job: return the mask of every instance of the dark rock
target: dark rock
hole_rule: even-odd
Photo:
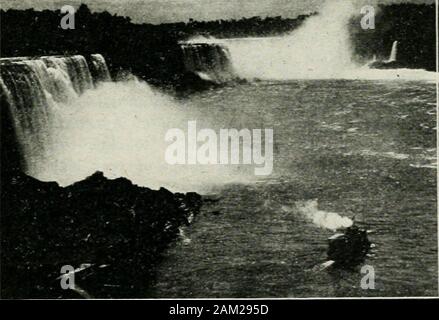
[[[39,181],[22,173],[17,173],[6,180],[2,180],[1,250],[2,274],[2,298],[46,298],[71,297],[78,293],[61,290],[59,277],[62,266],[67,265],[77,268],[82,264],[89,264],[94,267],[77,273],[76,282],[89,295],[95,297],[145,297],[149,286],[155,275],[154,268],[160,260],[162,254],[172,242],[178,239],[179,228],[188,223],[198,213],[201,206],[201,197],[195,193],[181,194],[174,194],[163,188],[157,191],[136,186],[124,178],[109,180],[100,171],[84,180],[62,189],[57,183],[48,183]]]

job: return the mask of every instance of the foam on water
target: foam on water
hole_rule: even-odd
[[[361,66],[352,60],[353,53],[348,26],[351,18],[358,14],[359,10],[356,2],[343,0],[325,1],[318,14],[307,19],[303,25],[289,34],[279,37],[228,39],[221,39],[198,37],[191,39],[186,43],[194,43],[221,44],[229,50],[234,70],[240,77],[248,79],[275,80],[306,79],[337,79],[360,80],[406,80],[427,81],[434,84],[437,80],[437,73],[418,69],[374,69],[369,67],[370,63]]]
[[[329,212],[318,209],[318,200],[311,200],[307,201],[300,201],[295,204],[300,213],[304,215],[316,225],[322,228],[328,229],[334,231],[338,229],[347,228],[353,225],[353,220],[347,217],[344,217],[337,213],[333,212]]]

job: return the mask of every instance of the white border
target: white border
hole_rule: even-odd
[[[437,204],[436,202],[437,210],[437,232],[438,256],[438,296],[402,297],[321,297],[299,298],[138,298],[116,299],[111,298],[107,299],[94,298],[85,300],[98,301],[105,301],[109,300],[124,301],[195,301],[199,300],[210,301],[228,301],[232,300],[239,301],[304,301],[331,300],[408,300],[412,300],[416,299],[421,300],[435,300],[439,299],[439,205],[438,207],[439,199],[439,190],[438,186],[439,176],[439,171],[437,167]],[[436,8],[436,100],[436,129],[438,128],[439,124],[439,9],[439,0],[435,0]],[[81,301],[85,299],[23,299],[26,300],[33,300],[37,301],[46,300],[60,300]],[[436,130],[436,142],[437,156],[439,157],[438,143],[439,137],[439,132]],[[4,300],[16,300],[14,299],[1,299]],[[1,278],[1,271],[0,273],[0,280]]]
[[[439,0],[436,0],[436,58],[436,96],[437,100],[436,117],[436,138],[437,146],[436,144],[437,153],[437,157],[439,157],[438,143],[439,135],[438,131],[439,121],[439,29]],[[439,190],[438,186],[439,176],[439,171],[437,167],[437,187],[436,185],[437,191],[437,202],[436,204],[438,212],[437,221],[436,220],[437,225],[437,229],[438,251],[438,298],[439,296],[439,209],[438,205],[439,201]]]

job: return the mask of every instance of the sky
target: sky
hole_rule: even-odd
[[[21,9],[33,8],[38,10],[49,9],[59,9],[64,5],[68,4],[77,7],[81,3],[86,3],[92,11],[102,11],[106,10],[113,14],[128,16],[136,23],[156,23],[183,21],[187,21],[191,18],[196,20],[237,19],[244,17],[260,16],[264,17],[269,16],[279,16],[293,18],[299,15],[317,11],[325,0],[1,0],[1,8],[6,10],[10,8]],[[436,0],[355,0],[356,2],[393,3],[403,2],[418,3],[434,3]]]

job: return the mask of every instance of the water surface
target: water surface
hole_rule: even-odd
[[[320,297],[347,296],[422,296],[437,295],[437,217],[436,186],[436,89],[434,85],[422,82],[329,80],[312,81],[262,82],[218,89],[196,94],[182,102],[194,118],[211,119],[201,124],[217,130],[221,128],[274,128],[274,173],[266,178],[259,177],[253,181],[219,186],[209,192],[215,194],[219,201],[205,204],[202,212],[191,227],[185,230],[186,241],[180,242],[170,249],[161,266],[153,295],[157,297]],[[376,232],[369,237],[376,246],[375,255],[367,259],[366,264],[373,266],[376,272],[376,290],[364,290],[360,288],[361,271],[318,270],[318,266],[326,260],[327,239],[334,232],[319,227],[298,211],[297,204],[317,199],[319,209],[354,218],[358,224]],[[246,174],[253,171],[246,167],[238,167]]]

